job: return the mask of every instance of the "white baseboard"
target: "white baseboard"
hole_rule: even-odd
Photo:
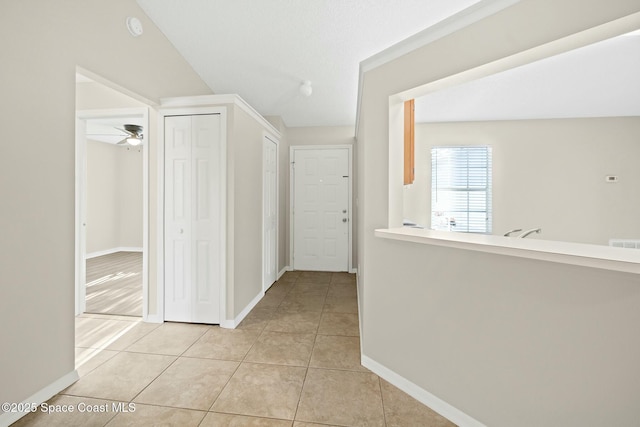
[[[95,258],[96,257],[110,254],[120,252],[143,252],[143,248],[139,247],[117,247],[114,248],[98,251],[86,254],[85,259]]]
[[[20,404],[34,404],[39,405],[46,401],[78,380],[79,376],[76,370],[73,371],[65,375],[37,392],[25,400]],[[0,415],[0,427],[7,427],[27,414],[26,412],[15,413],[13,412],[5,412]]]
[[[264,292],[260,291],[260,292],[233,320],[224,320],[220,322],[220,327],[230,329],[235,329],[249,313],[255,306],[264,296]]]
[[[163,319],[159,316],[161,315],[155,314],[151,315],[148,315],[144,318],[143,319],[144,322],[151,323],[164,323],[164,319]]]
[[[285,272],[289,271],[293,271],[293,270],[290,266],[286,266],[278,273],[277,280],[279,280],[285,273]]]
[[[362,336],[363,338],[363,312],[361,304],[360,285],[360,276],[356,274],[356,288],[357,292],[356,292],[358,312],[358,319],[359,333],[360,349],[364,348],[363,347]]]
[[[362,353],[361,358],[362,365],[406,393],[444,417],[461,427],[486,427],[485,425],[444,401],[391,370],[366,356]]]

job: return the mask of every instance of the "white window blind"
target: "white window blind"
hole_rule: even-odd
[[[432,147],[431,152],[432,170],[431,229],[478,233],[491,233],[492,220],[491,209],[491,148],[487,146],[451,146],[447,147]]]

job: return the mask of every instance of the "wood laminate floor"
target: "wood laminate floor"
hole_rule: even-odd
[[[89,313],[134,316],[142,316],[142,252],[118,252],[86,260],[86,312]]]

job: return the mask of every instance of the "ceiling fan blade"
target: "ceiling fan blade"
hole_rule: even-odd
[[[124,132],[130,136],[134,136],[136,135],[132,132],[125,129],[117,128],[119,127],[114,127],[114,128],[123,132]]]
[[[120,141],[115,144],[117,145],[122,145],[127,144],[127,139],[130,137],[126,137]]]

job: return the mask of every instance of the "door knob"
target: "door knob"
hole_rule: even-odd
[[[179,234],[183,234],[183,230],[181,227],[179,230]]]
[[[349,220],[347,218],[343,218],[342,221],[344,223],[345,223]]]

